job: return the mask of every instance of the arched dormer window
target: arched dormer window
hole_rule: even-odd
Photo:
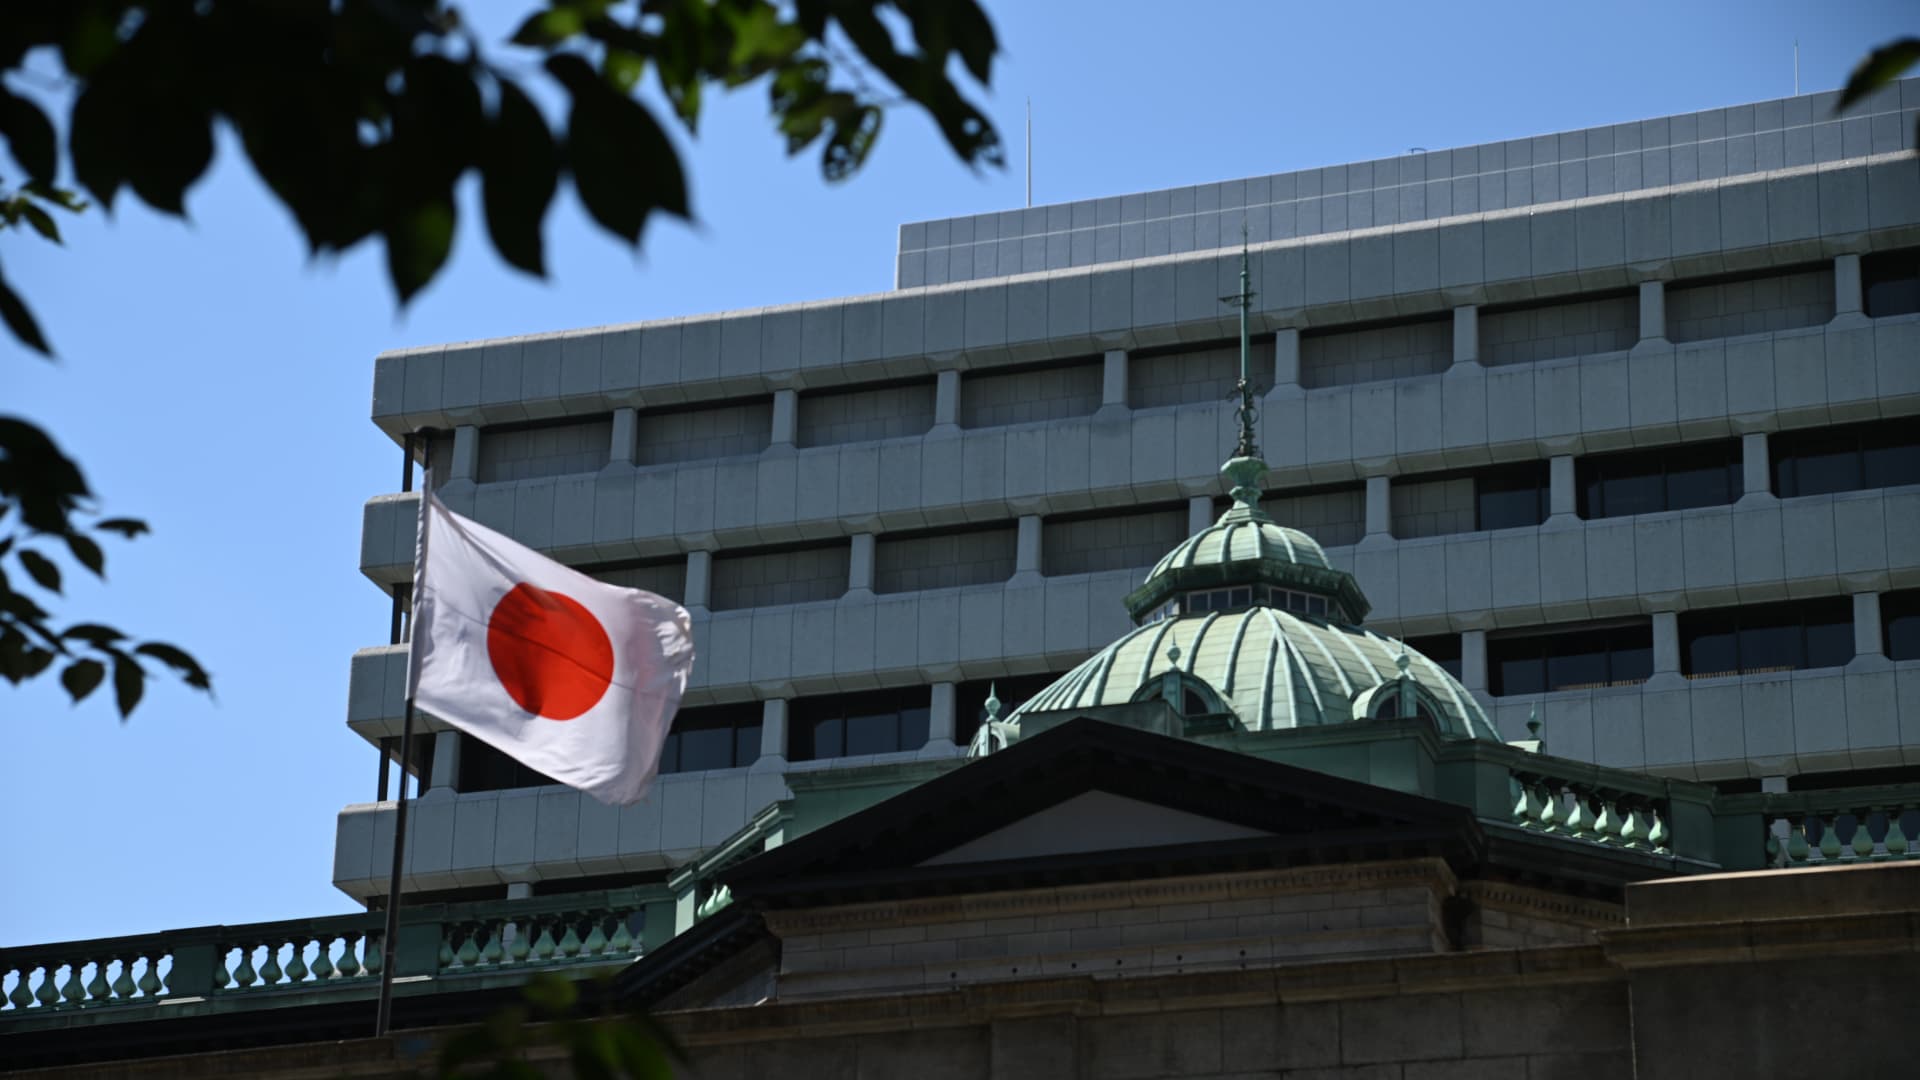
[[[1442,733],[1450,733],[1452,727],[1443,708],[1425,689],[1410,679],[1401,678],[1364,689],[1355,695],[1353,713],[1356,718],[1376,720],[1409,719],[1419,718],[1432,724]]]
[[[1230,709],[1216,691],[1201,679],[1184,672],[1170,671],[1147,682],[1134,694],[1133,701],[1165,700],[1182,716],[1188,718],[1229,713]]]

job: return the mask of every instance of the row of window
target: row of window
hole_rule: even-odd
[[[1683,613],[1678,620],[1683,676],[1702,678],[1843,666],[1855,656],[1851,597],[1826,598]],[[1638,619],[1607,624],[1490,635],[1486,644],[1488,689],[1496,697],[1640,684],[1650,678],[1653,668],[1651,621]],[[788,760],[801,761],[916,751],[928,741],[931,714],[930,689],[920,686],[792,699],[788,706]],[[663,774],[746,767],[760,757],[763,715],[761,702],[682,708],[664,745],[660,769]],[[956,743],[965,746],[985,718],[988,693],[997,694],[1002,719],[1057,679],[1056,672],[963,683],[956,687]],[[464,739],[456,790],[474,792],[549,785],[553,781],[475,739]],[[1920,660],[1920,588],[1881,595],[1883,647],[1890,660]],[[1409,639],[1408,645],[1459,679],[1462,673],[1459,634]],[[421,776],[431,771],[430,756],[416,764]]]
[[[1248,585],[1186,593],[1171,600],[1149,616],[1146,621],[1155,622],[1182,614],[1224,613],[1242,611],[1254,606],[1269,607],[1298,614],[1325,617],[1329,612],[1327,597],[1284,588],[1262,585]]]

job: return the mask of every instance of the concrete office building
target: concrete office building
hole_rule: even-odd
[[[683,864],[731,836],[811,770],[962,754],[992,684],[1011,709],[1131,627],[1124,599],[1160,557],[1226,507],[1217,465],[1234,440],[1235,280],[1246,228],[1267,512],[1316,538],[1372,601],[1367,629],[1407,640],[1455,674],[1507,739],[1537,713],[1551,754],[1747,791],[1899,779],[1920,764],[1920,181],[1911,147],[1920,81],[1906,81],[1840,120],[1827,94],[1244,180],[903,226],[895,290],[886,294],[383,354],[375,366],[373,419],[392,439],[435,428],[435,476],[448,505],[601,577],[670,595],[693,611],[700,659],[656,796],[622,813],[523,773],[480,745],[434,726],[408,887],[463,897]],[[354,657],[349,726],[392,752],[402,710],[402,645]],[[391,805],[367,804],[340,815],[334,881],[356,898],[384,892]],[[361,568],[379,587],[402,592],[410,574],[415,498],[395,494],[367,506]]]

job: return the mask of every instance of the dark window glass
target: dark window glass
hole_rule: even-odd
[[[1920,248],[1864,255],[1861,260],[1862,285],[1865,315],[1875,318],[1920,312]]]
[[[481,792],[553,785],[552,780],[476,738],[462,735],[457,782],[457,790],[463,792]]]
[[[808,760],[847,756],[858,756],[920,749],[927,741],[929,725],[929,689],[923,686],[898,689],[798,699],[789,706],[791,760]]]
[[[1431,660],[1457,679],[1461,678],[1462,669],[1461,658],[1461,637],[1457,634],[1445,634],[1407,640],[1408,647]]]
[[[1903,418],[1835,427],[1808,429],[1776,434],[1770,438],[1775,494],[1785,498],[1920,483],[1920,419]]]
[[[1651,675],[1651,623],[1638,623],[1613,627],[1539,632],[1516,636],[1490,638],[1487,644],[1491,692],[1498,696],[1594,688],[1643,682]]]
[[[758,702],[682,708],[675,717],[663,749],[660,770],[662,774],[740,767],[753,763],[759,756],[763,706]]]
[[[1725,440],[1712,443],[1582,458],[1577,467],[1580,516],[1591,519],[1730,504],[1740,496],[1742,484],[1742,459],[1739,441]]]
[[[1896,660],[1920,659],[1920,589],[1883,594],[1881,598],[1881,611],[1886,652],[1889,658]]]
[[[1811,600],[1683,614],[1679,621],[1684,674],[1692,678],[1842,666],[1855,655],[1851,597],[1829,597]]]
[[[1537,525],[1546,520],[1548,505],[1548,462],[1538,461],[1491,468],[1475,473],[1476,529],[1482,531]]]

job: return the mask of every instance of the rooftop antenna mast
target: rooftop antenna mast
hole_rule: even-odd
[[[1026,102],[1026,207],[1032,208],[1032,121],[1031,97],[1027,97]]]
[[[1794,95],[1799,97],[1800,91],[1800,87],[1798,53],[1798,43],[1797,38],[1794,40],[1793,59]]]

